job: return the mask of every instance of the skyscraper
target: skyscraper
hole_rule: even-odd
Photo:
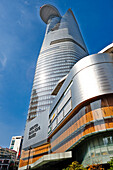
[[[61,170],[63,167],[61,161],[68,165],[68,163],[76,160],[83,164],[86,167],[95,163],[106,164],[109,160],[113,153],[113,118],[112,120],[113,112],[113,62],[112,45],[101,51],[100,54],[95,54],[87,56],[88,53],[75,18],[70,8],[64,16],[61,16],[56,8],[50,5],[44,5],[40,10],[40,15],[42,19],[47,25],[45,36],[41,50],[38,59],[34,79],[27,122],[26,123],[21,157],[19,166],[19,170],[32,168],[30,169],[42,169],[46,170],[50,169]],[[58,168],[56,167],[56,163],[58,164]]]
[[[28,169],[30,164],[31,169],[42,169],[46,170],[51,169],[60,170],[64,168],[61,161],[68,165],[71,162],[76,160],[83,164],[86,167],[93,164],[106,164],[110,159],[113,153],[113,118],[112,120],[113,112],[113,53],[113,45],[111,45],[100,52],[102,54],[95,54],[84,57],[87,53],[87,51],[74,16],[70,8],[62,18],[57,9],[50,5],[44,5],[40,10],[40,15],[42,19],[47,25],[44,41],[38,59],[34,80],[28,116],[28,120],[26,123],[22,153],[19,168],[19,170]]]
[[[35,73],[33,85],[30,102],[28,114],[28,120],[30,120],[37,116],[37,114],[42,112],[48,108],[51,104],[52,103],[54,98],[51,94],[56,85],[59,80],[69,73],[70,70],[77,61],[82,58],[88,54],[86,47],[79,29],[79,27],[71,9],[68,10],[64,16],[61,16],[57,9],[51,5],[45,5],[40,8],[40,16],[42,19],[47,25],[45,36],[40,52],[37,63]]]

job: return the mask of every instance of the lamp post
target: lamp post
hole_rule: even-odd
[[[30,168],[29,163],[30,156],[30,152],[32,148],[31,145],[28,150],[29,150],[28,161],[27,166],[27,170],[31,169]]]

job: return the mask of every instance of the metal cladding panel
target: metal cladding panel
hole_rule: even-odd
[[[113,60],[112,60],[109,62],[104,59],[102,55],[102,57],[100,62],[99,59],[101,56],[97,56],[97,58],[96,59],[94,55],[94,61],[92,55],[92,63],[89,63],[89,67],[88,65],[79,71],[73,78],[73,84],[71,89],[72,91],[72,103],[73,107],[75,107],[81,103],[92,98],[102,95],[106,94],[113,93]],[[105,57],[109,57],[109,54],[108,56]],[[85,64],[85,59],[84,62]]]
[[[74,77],[73,82],[73,87],[72,85],[73,90],[72,97],[74,97],[76,101],[76,106],[82,102],[91,98],[101,95],[113,92],[113,64],[109,63],[103,63],[101,64],[95,65],[88,67],[81,71]]]
[[[83,102],[87,100],[95,97],[98,96],[110,93],[113,93],[113,54],[109,54],[106,53],[102,54],[96,54],[85,57],[76,63],[71,70],[67,78],[61,88],[58,94],[55,99],[53,104],[50,109],[50,115],[51,113],[51,112],[54,108],[63,94],[66,88],[67,88],[71,81],[73,81],[73,83],[71,87],[72,95],[72,103],[73,109],[78,105]]]
[[[25,132],[24,134],[23,149],[27,149],[31,147],[35,147],[35,145],[37,146],[44,143],[44,141],[45,143],[47,139],[48,127],[48,115],[47,110],[46,112],[42,112],[42,113],[38,115],[39,116],[35,118],[31,121],[26,123]]]

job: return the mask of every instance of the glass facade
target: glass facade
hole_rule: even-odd
[[[37,63],[36,68],[33,85],[30,102],[28,114],[28,120],[30,120],[37,116],[39,112],[40,113],[47,109],[52,103],[54,98],[51,94],[57,83],[61,78],[68,74],[70,70],[77,61],[88,54],[86,47],[83,40],[77,23],[75,19],[71,10],[68,10],[65,15],[61,17],[55,16],[48,20],[47,27],[44,40],[42,46],[38,59]]]
[[[104,163],[102,164],[109,162],[111,156],[112,158],[113,154],[113,133],[109,131],[109,134],[108,132],[102,133],[98,135],[96,135],[92,137],[90,137],[79,145],[79,146],[76,147],[74,151],[75,159],[81,162],[83,162],[81,163],[85,166],[96,164],[99,164]],[[84,159],[81,158],[85,157],[84,158]]]
[[[104,95],[99,98],[95,100],[91,101],[90,100],[82,106],[81,107],[78,111],[76,109],[75,111],[69,120],[51,137],[50,137],[48,142],[50,142],[37,147],[27,151],[23,150],[22,153],[20,163],[20,167],[25,166],[28,164],[28,156],[29,158],[29,162],[31,164],[38,160],[40,158],[44,155],[46,155],[49,153],[59,153],[67,151],[72,150],[73,154],[73,160],[76,160],[80,162],[85,166],[96,164],[107,163],[113,155],[113,136],[112,132],[113,126],[113,94],[107,94],[109,95]],[[58,121],[62,120],[62,116],[63,118],[68,112],[68,111],[72,112],[69,105],[71,97],[70,94],[70,90],[69,90],[66,95],[67,95],[66,100],[61,101],[59,105],[59,114],[55,110],[51,120],[50,125],[54,131],[55,126],[58,125]],[[62,101],[65,106],[65,107],[62,108]],[[56,124],[55,120],[57,120]],[[30,158],[29,156],[29,152],[30,154]]]
[[[72,118],[54,135],[50,138],[51,148],[51,152],[64,152],[67,150],[73,149],[78,143],[80,141],[84,138],[85,138],[92,135],[96,133],[100,133],[100,132],[108,130],[112,130],[113,126],[113,117],[112,119],[113,113],[113,94],[108,94],[110,95],[105,95],[99,99],[92,102],[87,103],[87,105],[83,106],[77,113],[75,112]],[[111,138],[107,139],[104,139],[104,143],[111,139]],[[53,121],[51,124],[52,124],[55,122]]]

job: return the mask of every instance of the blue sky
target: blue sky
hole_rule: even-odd
[[[38,56],[44,36],[46,25],[41,19],[39,15],[40,6],[47,3],[51,4],[57,7],[62,16],[70,7],[72,9],[77,20],[86,44],[90,54],[96,53],[106,46],[113,42],[113,0],[0,0],[0,146],[5,147],[9,147],[10,143],[11,137],[17,135],[23,135],[29,105],[30,97],[35,69],[35,67]]]

